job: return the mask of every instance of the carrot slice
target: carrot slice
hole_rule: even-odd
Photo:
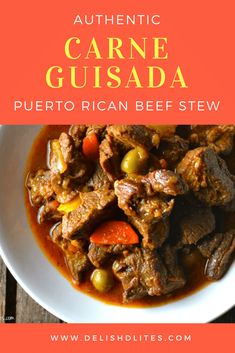
[[[99,156],[99,142],[96,134],[94,133],[87,135],[83,140],[83,144],[82,148],[84,156],[88,159],[95,160],[97,160]]]
[[[99,226],[90,237],[90,242],[97,244],[104,244],[108,245],[121,244],[134,244],[139,243],[139,239],[138,236],[131,226],[126,222],[122,221],[107,221]]]

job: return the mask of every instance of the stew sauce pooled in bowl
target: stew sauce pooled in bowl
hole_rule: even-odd
[[[233,220],[235,207],[235,163],[233,149],[234,126],[223,125],[217,126],[172,126],[118,125],[74,125],[69,127],[63,126],[54,126],[44,127],[35,142],[29,158],[26,183],[27,189],[26,204],[31,226],[41,245],[54,264],[81,290],[107,302],[123,305],[148,306],[162,304],[189,294],[212,281],[220,279],[227,271],[234,258],[235,242],[235,225]]]

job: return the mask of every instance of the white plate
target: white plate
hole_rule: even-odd
[[[26,160],[33,142],[40,128],[39,126],[1,126],[0,131],[0,251],[2,258],[13,275],[26,292],[36,301],[47,310],[64,321],[75,323],[79,322],[102,323],[201,323],[208,322],[231,308],[235,303],[235,263],[224,278],[218,282],[214,283],[192,295],[178,301],[163,306],[152,308],[127,308],[105,304],[89,297],[74,289],[66,279],[52,265],[40,249],[29,226],[24,205],[24,173]]]

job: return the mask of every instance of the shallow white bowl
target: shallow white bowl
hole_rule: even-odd
[[[70,284],[56,269],[48,260],[39,247],[28,224],[24,203],[24,172],[27,158],[33,142],[40,129],[40,126],[1,126],[0,132],[0,254],[13,275],[26,292],[36,301],[47,310],[64,321],[75,323],[81,322],[100,323],[202,323],[210,321],[225,312],[235,304],[235,263],[223,279],[181,300],[163,306],[151,308],[127,308],[105,304],[85,295],[73,288]]]

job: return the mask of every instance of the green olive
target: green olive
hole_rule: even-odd
[[[137,147],[127,152],[126,154],[123,158],[121,164],[121,170],[126,173],[129,174],[141,174],[146,172],[146,169],[148,164],[148,160],[149,156],[148,151],[141,147]]]
[[[92,272],[91,277],[91,281],[96,290],[103,293],[108,291],[112,288],[113,284],[113,277],[110,271],[108,271],[104,269],[96,269]]]

